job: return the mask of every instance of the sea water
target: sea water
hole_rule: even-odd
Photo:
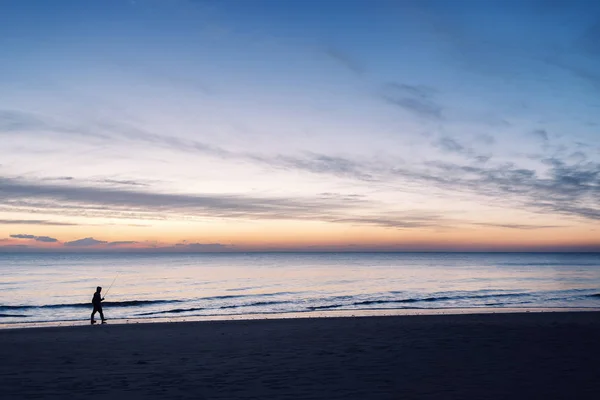
[[[303,253],[183,254],[161,253],[79,253],[6,253],[0,255],[0,324],[90,320],[92,294],[97,286],[102,286],[105,297],[104,312],[111,319],[161,318],[286,313],[344,310],[402,309],[507,308],[523,307],[530,308],[600,308],[600,253]]]

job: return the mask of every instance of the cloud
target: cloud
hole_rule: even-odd
[[[90,237],[64,243],[60,246],[51,248],[45,247],[37,247],[37,249],[48,251],[48,250],[63,251],[76,251],[95,250],[102,249],[106,251],[146,251],[169,252],[223,252],[235,251],[236,247],[232,245],[217,243],[202,243],[185,241],[175,244],[170,244],[155,242],[126,240],[128,241],[117,241],[109,242]],[[34,239],[41,242],[57,242],[57,239],[51,238],[44,236],[38,236],[22,234],[10,235],[11,238],[26,239]],[[27,248],[35,252],[36,247],[29,245],[20,245],[8,244],[10,245],[0,246],[1,250],[9,250],[13,248]],[[10,239],[0,239],[0,242],[10,242]],[[138,246],[131,247],[133,244]]]
[[[58,240],[54,238],[46,236],[38,236],[34,239],[37,241],[50,243],[57,242]]]
[[[490,163],[491,156],[477,153],[454,137],[443,137],[434,144],[444,151],[464,155],[476,165],[466,165],[436,162],[409,165],[377,159],[357,159],[334,155],[307,152],[299,155],[266,155],[247,152],[232,152],[222,148],[195,141],[157,135],[124,124],[103,122],[89,127],[103,136],[108,132],[123,139],[155,144],[172,149],[258,164],[277,169],[303,171],[308,173],[342,178],[390,187],[434,188],[454,192],[465,192],[488,198],[501,197],[515,205],[525,207],[531,211],[575,216],[595,219],[598,206],[597,164],[576,155],[569,161],[577,161],[574,165],[558,159],[549,163],[545,160],[548,170],[543,172],[508,164]],[[139,182],[131,180],[112,180],[113,187],[51,184],[4,178],[0,177],[0,194],[4,211],[17,209],[33,212],[47,212],[85,217],[94,216],[108,216],[120,218],[160,219],[180,215],[188,215],[193,217],[242,218],[259,219],[352,220],[356,217],[358,208],[374,208],[375,204],[363,199],[349,202],[316,197],[298,198],[266,198],[238,195],[173,194],[138,190]],[[441,108],[432,99],[435,91],[428,87],[391,83],[387,88],[394,99],[413,99],[425,105],[425,114],[441,117]],[[532,134],[544,141],[548,139],[546,130],[537,130]],[[363,210],[360,214],[368,224],[373,220],[373,215]],[[46,221],[48,225],[75,225],[66,223]],[[30,118],[30,122],[39,122],[39,118]],[[5,122],[4,126],[16,127]],[[126,189],[118,186],[133,186]],[[22,220],[22,224],[33,223]]]
[[[98,182],[103,183],[105,183],[118,185],[129,186],[148,186],[148,184],[139,182],[132,180],[124,180],[108,179],[104,179]]]
[[[459,152],[478,164],[466,165],[437,161],[418,164],[405,164],[397,160],[371,159],[362,160],[316,153],[306,153],[298,156],[239,154],[240,158],[274,168],[305,171],[311,173],[365,182],[372,186],[399,187],[430,192],[431,188],[452,192],[465,192],[484,198],[503,198],[512,206],[521,206],[535,212],[563,214],[594,220],[599,209],[600,188],[599,177],[600,164],[577,158],[575,165],[559,158],[542,159],[545,171],[521,168],[512,163],[489,163],[489,156],[477,154],[454,138],[444,137],[437,144],[448,151]],[[197,194],[177,194],[154,192],[130,188],[48,184],[0,177],[0,194],[5,208],[16,207],[34,212],[54,212],[62,215],[91,216],[106,216],[126,218],[153,219],[179,215],[195,217],[242,218],[256,219],[351,220],[360,214],[369,225],[374,217],[367,210],[377,208],[377,204],[361,198],[351,200],[319,197],[291,198],[258,197],[241,195]]]
[[[567,157],[568,160],[573,162],[578,163],[584,162],[587,158],[586,154],[584,152],[580,151],[576,151],[572,153]]]
[[[493,145],[496,141],[496,139],[494,137],[494,136],[487,134],[480,134],[482,135],[478,135],[476,139],[477,140],[487,145]]]
[[[456,139],[451,137],[445,136],[434,142],[433,141],[433,145],[441,150],[446,153],[452,153],[462,155],[467,159],[473,160],[478,163],[485,163],[489,161],[492,157],[491,155],[486,155],[477,153],[473,148],[469,148],[464,145]]]
[[[215,146],[193,140],[183,139],[151,133],[123,123],[105,121],[97,124],[89,123],[86,129],[99,130],[104,135],[108,132],[122,139],[150,144],[173,150],[204,155],[212,157],[264,165],[273,168],[285,170],[298,170],[311,173],[332,175],[344,178],[367,181],[375,179],[366,170],[361,162],[338,156],[314,153],[309,152],[299,155],[267,155],[248,152],[234,152]],[[133,186],[144,186],[136,181],[129,181],[105,179],[97,183],[108,183]],[[426,88],[415,87],[406,91],[428,93]]]
[[[44,120],[39,118],[33,114],[16,110],[0,110],[0,132],[4,132],[6,133],[33,130],[46,130],[49,126]]]
[[[366,70],[364,66],[354,58],[347,53],[332,47],[330,47],[325,50],[325,54],[352,72],[358,75],[363,75]]]
[[[70,181],[74,179],[73,177],[67,176],[63,176],[61,177],[48,177],[42,178],[42,180],[47,181]]]
[[[443,228],[448,222],[442,216],[433,214],[428,215],[421,213],[389,213],[391,214],[375,215],[368,215],[352,218],[337,218],[333,217],[328,221],[331,222],[364,225],[372,225],[398,229],[424,228],[429,227]]]
[[[443,137],[436,143],[437,147],[438,147],[447,152],[456,153],[462,153],[465,151],[465,147],[462,145],[456,140],[449,137]]]
[[[484,198],[505,199],[505,203],[524,207],[530,211],[554,214],[564,214],[587,219],[597,219],[600,212],[600,164],[585,160],[579,157],[574,165],[557,158],[544,159],[543,163],[549,168],[543,173],[532,169],[521,168],[512,163],[492,164],[488,165],[489,157],[476,155],[458,142],[444,141],[444,145],[449,150],[465,154],[477,161],[478,165],[466,165],[437,161],[417,164],[398,166],[382,162],[358,162],[347,159],[341,165],[351,165],[352,173],[345,176],[362,180],[367,176],[370,183],[403,187],[421,187],[429,193],[432,187],[444,191],[470,193]],[[335,169],[311,169],[314,173],[339,174]]]
[[[39,242],[52,243],[58,242],[58,240],[54,238],[46,236],[38,236],[27,234],[13,234],[15,235],[10,235],[11,238],[22,239],[32,239]]]
[[[91,181],[98,183],[103,183],[112,185],[131,186],[149,186],[148,184],[133,180],[123,180],[106,178],[104,179],[96,179]],[[44,177],[39,180],[46,181],[71,181],[75,179],[75,177],[66,176],[62,177]]]
[[[543,160],[550,167],[542,177],[534,170],[519,167],[509,163],[490,167],[476,166],[467,166],[456,164],[437,162],[428,164],[434,168],[420,178],[447,190],[455,190],[471,192],[483,196],[501,198],[523,206],[532,211],[559,214],[565,214],[588,219],[600,219],[600,164],[591,162],[572,164],[567,164],[560,159],[553,158]]]
[[[109,246],[122,246],[136,244],[140,242],[134,241],[115,241],[113,242],[106,243],[108,247]]]
[[[473,223],[470,225],[504,228],[510,229],[527,230],[546,229],[557,228],[561,228],[561,226],[553,225],[532,225],[520,224],[498,223]]]
[[[120,122],[112,122],[102,121],[92,125],[93,129],[104,133],[109,133],[113,136],[119,137],[126,140],[144,143],[180,151],[192,153],[200,153],[220,158],[231,158],[234,154],[217,146],[212,145],[194,140],[184,139],[171,136],[166,136],[157,134]]]
[[[364,166],[362,163],[343,157],[312,153],[306,153],[302,156],[285,156],[281,155],[271,156],[259,156],[249,155],[248,158],[253,160],[275,168],[290,170],[299,170],[319,174],[323,174],[334,175],[339,177],[356,179],[366,181],[370,181],[374,179],[373,175],[365,171]]]
[[[532,132],[532,134],[536,137],[540,139],[544,142],[548,142],[549,139],[548,134],[545,130],[541,129],[537,129]]]
[[[15,225],[38,225],[61,226],[75,226],[78,224],[70,223],[53,221],[43,220],[30,220],[8,219],[0,219],[0,224]],[[1,182],[1,177],[0,180]]]
[[[44,132],[54,134],[58,133],[65,134],[84,140],[94,139],[95,140],[112,141],[116,138],[126,141],[149,144],[179,151],[206,154],[215,157],[229,157],[233,154],[216,146],[196,141],[155,134],[122,122],[94,121],[88,121],[84,124],[69,123],[52,119],[48,117],[26,112],[0,109],[0,134],[17,132],[24,134]]]
[[[34,235],[24,234],[14,234],[9,236],[13,238],[24,239],[35,239],[35,237]]]
[[[266,219],[309,218],[316,214],[345,210],[351,207],[351,203],[317,198],[276,198],[235,195],[172,194],[113,188],[70,185],[56,185],[35,183],[12,179],[0,178],[0,196],[4,199],[3,204],[9,205],[50,210],[59,210],[63,213],[78,210],[107,214],[120,211],[126,211],[141,215],[149,213],[175,213],[196,216],[268,218]]]
[[[312,199],[268,198],[228,195],[175,194],[150,192],[117,188],[106,188],[70,185],[66,186],[24,182],[10,179],[0,179],[0,196],[5,206],[11,206],[46,212],[66,213],[81,216],[90,216],[99,215],[115,217],[158,217],[163,218],[167,215],[182,215],[200,217],[206,216],[217,217],[268,219],[312,219],[323,213],[338,213],[350,207],[350,203],[324,199]]]
[[[63,246],[72,247],[83,247],[99,245],[106,244],[107,242],[105,241],[97,240],[91,237],[87,237],[89,238],[85,238],[69,242],[65,242]]]
[[[433,99],[435,91],[427,86],[417,85],[411,85],[396,83],[387,83],[383,88],[381,97],[387,102],[400,107],[412,113],[425,118],[438,120],[442,119],[442,107],[437,103]]]
[[[490,156],[478,155],[473,158],[474,160],[475,161],[479,163],[485,163],[489,161],[492,157]]]
[[[130,189],[65,185],[44,184],[4,178],[0,178],[0,195],[7,210],[12,206],[31,212],[55,213],[88,217],[95,217],[157,219],[184,217],[190,219],[201,217],[255,219],[312,220],[339,223],[365,224],[401,228],[432,225],[432,217],[424,218],[419,214],[405,212],[386,216],[380,214],[380,205],[360,196],[327,196],[317,195],[313,197],[297,198],[256,197],[237,195],[174,194],[150,192]],[[66,243],[68,246],[100,244],[87,238],[80,241]],[[342,160],[336,160],[335,164],[347,165]],[[327,173],[339,173],[346,170],[342,167],[342,171],[337,170]]]
[[[49,117],[23,111],[15,110],[0,109],[0,134],[5,133],[11,133],[15,132],[22,133],[42,132],[47,133],[66,133],[75,136],[86,138],[94,137],[95,138],[109,139],[110,137],[98,131],[93,124],[79,126],[74,124],[56,120]]]

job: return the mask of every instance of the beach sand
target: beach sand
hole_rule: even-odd
[[[295,319],[138,324],[0,330],[0,399],[52,398],[59,399],[400,399],[600,399],[600,312],[568,313],[507,314]]]

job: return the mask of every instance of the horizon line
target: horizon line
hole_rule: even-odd
[[[318,254],[358,254],[362,253],[385,254],[420,254],[443,253],[466,254],[531,254],[535,253],[558,254],[600,254],[600,249],[586,250],[254,250],[232,251],[184,251],[157,249],[113,250],[100,250],[96,249],[84,250],[80,249],[71,251],[62,249],[58,250],[43,249],[13,250],[3,251],[0,247],[0,254],[42,254],[46,253],[55,254],[137,254],[141,253],[162,254],[242,254],[265,253],[274,253],[291,254],[295,253]]]

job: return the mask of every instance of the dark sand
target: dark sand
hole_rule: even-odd
[[[305,319],[117,325],[0,330],[0,399],[38,398],[73,399],[356,399],[600,399],[600,312],[580,313],[544,313]]]

